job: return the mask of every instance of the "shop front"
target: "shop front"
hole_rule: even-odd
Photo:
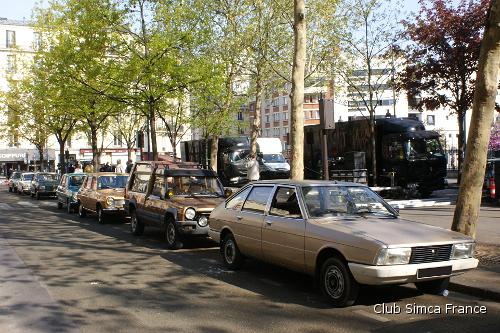
[[[13,171],[41,171],[39,170],[54,171],[55,150],[51,149],[44,149],[44,160],[42,165],[40,165],[40,160],[38,150],[34,149],[27,149],[13,148],[11,149],[0,149],[0,174],[3,176],[8,176]]]

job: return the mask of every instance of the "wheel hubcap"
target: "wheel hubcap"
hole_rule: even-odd
[[[172,223],[169,223],[167,226],[167,240],[169,244],[173,244],[175,240],[175,228]]]
[[[225,250],[224,250],[226,261],[230,264],[232,264],[234,262],[235,256],[235,252],[234,243],[232,240],[228,240],[226,243]]]
[[[337,299],[341,297],[344,291],[345,286],[344,285],[344,279],[343,274],[338,267],[333,266],[328,268],[324,278],[325,288],[330,297]]]

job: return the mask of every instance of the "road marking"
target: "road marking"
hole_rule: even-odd
[[[389,319],[379,315],[362,310],[357,310],[353,312],[358,314],[369,318],[380,322],[388,322],[391,320]]]
[[[16,203],[22,206],[33,206],[34,204],[33,202],[25,201],[19,201]]]

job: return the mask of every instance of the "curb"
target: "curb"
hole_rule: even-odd
[[[477,297],[484,299],[494,300],[492,301],[500,302],[500,292],[490,290],[485,288],[469,286],[457,283],[450,282],[448,288],[450,290]]]

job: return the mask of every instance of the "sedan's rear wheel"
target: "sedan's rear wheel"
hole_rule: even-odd
[[[321,290],[324,296],[336,307],[343,307],[352,305],[355,301],[357,297],[359,289],[358,283],[356,282],[344,261],[336,257],[333,257],[326,260],[322,265],[319,278]]]
[[[445,278],[434,280],[420,282],[416,282],[415,285],[419,291],[423,292],[422,293],[438,295],[438,294],[442,294],[447,288],[448,287],[450,278],[448,277],[446,278]]]
[[[62,202],[58,201],[57,203],[57,207],[58,209],[62,209],[63,207],[63,206]]]
[[[233,235],[229,233],[223,238],[220,248],[221,254],[224,265],[228,268],[232,270],[236,270],[240,268],[243,263],[244,259],[243,255],[240,251],[237,245]]]
[[[36,200],[40,200],[40,195],[39,191],[36,191],[35,198],[36,196]]]

